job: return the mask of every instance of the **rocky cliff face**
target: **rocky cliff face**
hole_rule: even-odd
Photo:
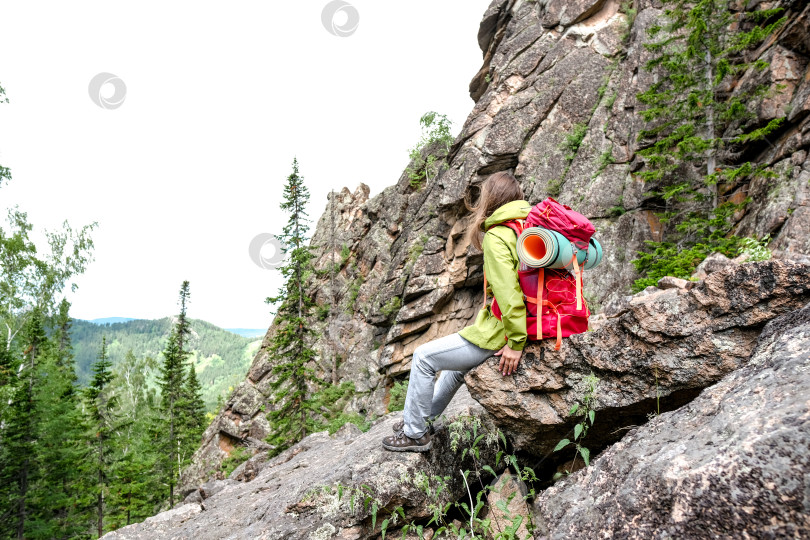
[[[775,261],[725,267],[691,289],[673,288],[634,297],[623,312],[605,322],[599,330],[568,339],[560,352],[539,344],[531,344],[516,374],[502,378],[492,364],[486,362],[468,374],[467,383],[477,401],[462,387],[437,426],[433,449],[425,454],[385,452],[379,444],[400,414],[385,415],[365,434],[349,423],[331,438],[326,432],[312,434],[271,461],[260,451],[223,480],[211,480],[189,494],[182,506],[106,535],[115,540],[166,538],[368,539],[381,537],[384,519],[388,537],[403,537],[405,524],[422,524],[429,539],[438,525],[429,521],[434,507],[475,496],[468,492],[461,471],[473,471],[467,478],[475,493],[496,474],[486,516],[503,529],[516,517],[522,516],[522,539],[532,530],[537,538],[670,538],[737,537],[740,530],[751,537],[800,537],[810,524],[807,466],[810,447],[810,265]],[[548,488],[552,471],[560,465],[572,471],[569,454],[551,452],[557,441],[570,435],[575,418],[569,414],[570,405],[583,394],[582,379],[590,371],[600,378],[591,406],[597,418],[584,441],[595,454],[613,442],[592,464]],[[539,493],[531,506],[526,504],[527,487],[495,457],[498,429],[504,430],[523,460],[537,471]],[[477,467],[470,459],[471,431],[483,435]]]
[[[362,183],[353,193],[345,188],[331,197],[313,235],[319,269],[340,265],[335,277],[313,277],[310,290],[318,303],[334,307],[328,318],[311,322],[321,330],[319,368],[326,379],[332,377],[334,357],[338,357],[336,379],[353,381],[358,392],[349,407],[368,415],[384,414],[392,380],[408,373],[412,353],[418,345],[462,328],[473,321],[482,300],[482,257],[462,240],[469,218],[463,202],[490,173],[511,168],[521,182],[528,200],[536,203],[550,193],[592,219],[605,250],[604,262],[586,279],[585,292],[594,311],[623,312],[608,330],[572,342],[559,356],[535,348],[533,359],[611,371],[614,365],[641,366],[642,377],[618,381],[611,398],[616,409],[631,418],[630,401],[650,398],[652,366],[674,408],[740,365],[766,319],[758,314],[765,297],[742,309],[734,301],[720,305],[716,290],[731,284],[708,282],[699,290],[668,292],[660,300],[635,300],[623,308],[630,282],[637,276],[630,262],[647,239],[659,239],[664,229],[655,216],[657,202],[633,173],[643,167],[636,138],[642,125],[635,96],[651,83],[653,75],[641,69],[649,54],[643,46],[645,30],[661,16],[661,3],[650,0],[622,4],[617,0],[494,0],[483,16],[477,40],[485,60],[469,86],[475,105],[448,153],[441,173],[416,189],[405,174],[373,199]],[[781,1],[790,21],[752,55],[769,61],[769,68],[757,76],[779,91],[757,108],[760,123],[786,115],[784,127],[767,142],[752,143],[739,151],[746,158],[768,166],[778,177],[741,182],[720,195],[737,202],[747,195],[754,199],[737,218],[736,233],[773,237],[771,247],[779,259],[806,259],[810,252],[810,161],[806,155],[810,140],[810,39],[807,32],[809,7],[799,1]],[[266,349],[272,326],[247,376],[206,431],[192,466],[183,472],[182,485],[187,494],[212,477],[235,446],[263,447],[272,367]],[[524,396],[533,404],[525,418],[502,419],[507,425],[536,417],[565,426],[560,413],[570,401],[559,366],[548,364],[525,380]],[[678,379],[669,370],[681,356],[694,359],[693,350],[718,354],[697,383],[693,375]],[[692,318],[684,303],[687,297],[714,307],[691,322],[698,326],[679,336],[670,328],[673,314]],[[572,157],[564,145],[566,137],[578,125],[587,126],[582,143]],[[599,346],[616,353],[611,362],[593,352]],[[543,433],[539,427],[537,433],[520,435],[527,444]],[[631,344],[632,356],[622,357],[625,339]],[[750,320],[723,326],[738,315]],[[664,311],[650,320],[651,306]],[[485,393],[472,392],[486,402]]]

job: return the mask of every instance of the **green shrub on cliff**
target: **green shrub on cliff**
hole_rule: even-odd
[[[405,380],[406,381],[395,381],[390,391],[389,396],[388,412],[400,411],[404,409],[405,399],[406,398],[409,381]]]
[[[635,267],[644,277],[636,280],[632,287],[632,292],[638,292],[649,286],[654,286],[663,276],[671,276],[687,279],[692,275],[699,264],[711,253],[718,252],[730,257],[736,256],[741,244],[741,238],[728,234],[732,226],[731,216],[742,204],[725,203],[712,210],[708,218],[698,212],[691,213],[675,226],[678,241],[647,242],[649,252],[638,252],[638,258],[632,261]]]
[[[741,206],[721,201],[720,192],[733,190],[746,178],[770,175],[764,168],[738,158],[747,143],[765,139],[780,127],[783,117],[764,122],[757,117],[755,104],[776,90],[765,84],[742,86],[729,93],[728,86],[743,73],[763,70],[769,65],[762,60],[746,61],[745,50],[761,42],[785,22],[785,17],[777,18],[781,8],[749,12],[732,12],[728,0],[664,0],[664,18],[647,30],[651,40],[643,45],[654,55],[643,68],[656,74],[656,81],[636,98],[646,107],[640,113],[647,126],[637,135],[643,149],[638,152],[647,165],[637,175],[652,187],[647,194],[663,208],[659,215],[666,227],[657,241],[648,241],[646,250],[633,262],[642,277],[633,284],[633,291],[641,290],[666,274],[687,278],[705,256],[716,251],[729,255],[736,253],[740,240],[730,236],[734,214]],[[688,173],[690,168],[701,172],[697,175]]]
[[[447,155],[453,139],[450,129],[452,122],[443,114],[429,111],[420,118],[420,124],[422,128],[422,135],[420,141],[408,151],[411,162],[406,170],[412,187],[418,188],[427,180],[439,173],[443,158]],[[440,143],[438,153],[430,153],[426,156],[422,155],[424,149],[436,143]]]

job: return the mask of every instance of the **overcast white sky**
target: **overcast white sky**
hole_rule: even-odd
[[[225,327],[267,328],[273,318],[263,300],[283,283],[277,270],[259,268],[248,256],[248,244],[258,233],[278,233],[287,219],[278,208],[283,184],[295,155],[311,194],[310,213],[314,223],[325,208],[327,191],[367,183],[373,196],[396,181],[407,163],[407,150],[420,138],[419,117],[430,109],[449,115],[456,135],[472,107],[467,85],[483,61],[476,39],[479,22],[490,0],[413,0],[406,3],[352,0],[360,19],[355,32],[343,38],[329,33],[320,19],[327,0],[211,2],[202,1],[78,2],[4,1],[1,5],[0,80],[11,103],[0,105],[0,164],[11,168],[14,180],[0,188],[0,209],[19,204],[36,228],[56,229],[66,218],[74,228],[97,220],[95,260],[78,280],[79,290],[70,296],[74,318],[126,317],[159,318],[178,312],[177,296],[182,280],[190,280],[189,315]],[[127,86],[125,101],[118,109],[106,110],[90,101],[88,83],[99,72],[115,73]],[[349,12],[336,14],[335,23],[345,26]]]

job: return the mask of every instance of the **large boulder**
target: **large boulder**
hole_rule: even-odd
[[[199,497],[192,493],[189,503],[105,535],[107,540],[133,540],[164,538],[215,540],[226,538],[270,538],[299,539],[336,537],[357,540],[379,536],[382,523],[400,505],[408,521],[424,518],[430,514],[429,504],[444,504],[467,494],[460,470],[474,470],[469,452],[462,457],[465,439],[476,423],[478,433],[495,431],[491,419],[462,387],[445,412],[445,419],[436,431],[433,448],[428,453],[387,452],[380,447],[382,438],[392,433],[392,426],[400,415],[392,412],[363,435],[352,429],[343,429],[330,438],[327,432],[314,433],[268,462],[254,459],[251,467],[239,467],[226,481],[213,481],[204,485]],[[497,443],[479,443],[481,461],[493,462]],[[460,444],[454,451],[451,442],[451,433]],[[246,468],[258,471],[246,476]],[[438,494],[435,500],[429,498],[428,493]],[[469,475],[470,483],[476,478],[474,472]]]
[[[561,351],[555,351],[552,343],[542,342],[528,345],[517,371],[511,376],[504,377],[497,370],[498,358],[493,358],[468,373],[466,380],[470,392],[488,411],[518,449],[540,456],[548,455],[559,440],[567,438],[581,418],[568,415],[572,406],[584,398],[587,377],[594,373],[600,380],[591,407],[596,410],[596,422],[587,435],[587,444],[593,451],[615,441],[624,433],[620,428],[644,423],[649,413],[677,408],[694,398],[699,392],[747,363],[763,325],[776,317],[799,308],[810,301],[810,266],[791,262],[769,261],[733,266],[711,274],[694,288],[671,288],[633,297],[622,312],[611,318],[598,330],[564,339]]]
[[[684,408],[662,414],[644,426],[634,430],[594,461],[593,465],[572,475],[541,494],[533,506],[540,538],[555,539],[582,538],[806,538],[810,529],[810,338],[810,304],[804,309],[778,317],[766,326],[746,367],[727,376]]]

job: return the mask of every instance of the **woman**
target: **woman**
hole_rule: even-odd
[[[394,425],[395,434],[382,440],[383,447],[388,450],[425,452],[432,447],[432,423],[443,411],[464,380],[465,373],[493,355],[500,356],[499,370],[503,376],[510,375],[517,369],[527,337],[526,324],[526,311],[517,273],[519,262],[517,255],[515,233],[507,227],[492,227],[497,224],[510,219],[525,219],[532,206],[524,199],[520,185],[510,172],[499,172],[488,177],[483,184],[477,207],[467,209],[474,211],[468,237],[473,246],[483,251],[485,278],[502,312],[502,321],[495,317],[487,304],[480,310],[474,324],[448,336],[421,345],[414,351],[409,384],[402,421]],[[434,390],[435,375],[440,370],[441,374]]]

